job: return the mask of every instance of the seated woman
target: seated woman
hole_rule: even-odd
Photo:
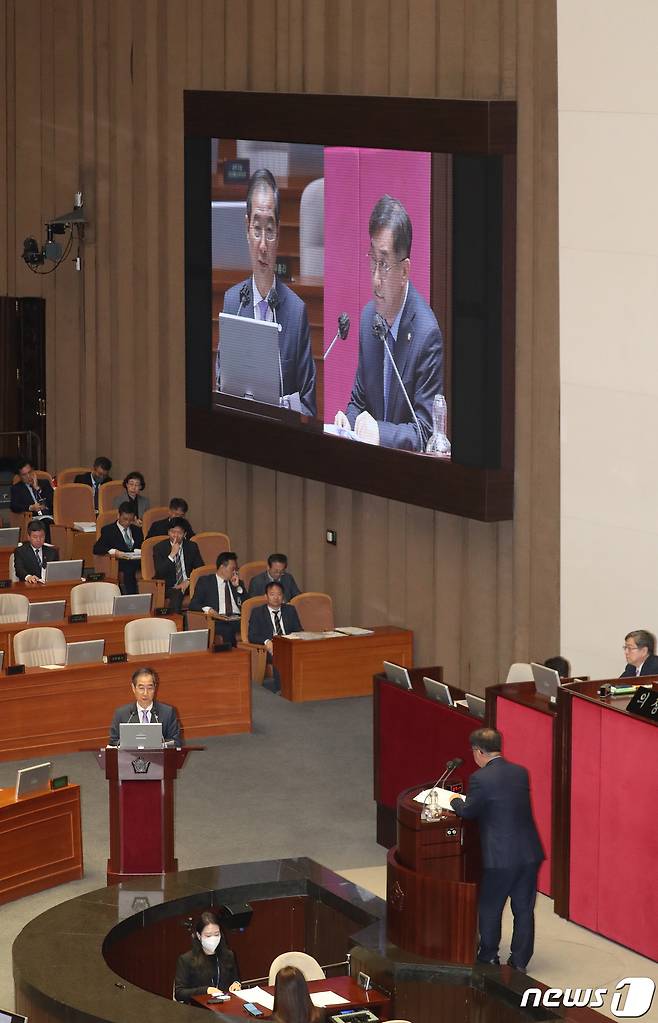
[[[302,972],[295,967],[288,966],[280,969],[276,976],[275,985],[273,1023],[320,1023],[325,1020],[325,1012],[312,1004],[306,980]]]
[[[142,494],[145,487],[145,479],[142,473],[138,471],[132,471],[126,475],[123,481],[123,485],[126,491],[125,495],[121,495],[114,499],[113,506],[117,508],[124,503],[130,503],[135,517],[135,524],[141,528],[143,516],[150,506],[150,500]]]
[[[192,940],[192,949],[179,956],[176,967],[174,995],[176,1001],[189,1002],[193,996],[203,994],[217,995],[238,990],[241,986],[238,980],[235,957],[222,935],[218,920],[214,913],[208,911],[202,913],[196,924]]]

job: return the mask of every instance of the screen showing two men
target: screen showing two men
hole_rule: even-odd
[[[420,152],[220,139],[211,144],[212,329],[214,401],[247,400],[296,412],[301,426],[357,442],[449,458],[445,353],[449,320],[451,156]]]

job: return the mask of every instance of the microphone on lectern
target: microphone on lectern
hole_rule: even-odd
[[[386,320],[377,312],[373,319],[373,324],[372,328],[375,335],[383,344],[399,384],[401,388],[419,434],[419,442],[423,447],[423,436],[420,425],[413,407],[394,360],[388,344],[387,337],[389,330]]]

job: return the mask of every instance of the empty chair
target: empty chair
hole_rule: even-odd
[[[231,550],[229,536],[223,532],[207,531],[195,534],[191,539],[197,544],[203,560],[203,565],[215,565],[217,557],[220,553]]]
[[[145,511],[142,520],[142,528],[144,537],[146,537],[151,525],[156,521],[168,518],[171,514],[168,506],[156,506]]]
[[[21,594],[13,594],[0,594],[0,623],[26,622],[28,615],[29,601],[27,597]]]
[[[255,576],[266,571],[268,566],[267,561],[266,560],[248,562],[240,566],[239,574],[245,585],[248,590],[252,580]]]
[[[526,682],[533,681],[532,669],[530,663],[516,662],[510,666],[505,682],[509,683]]]
[[[334,619],[332,597],[327,594],[315,592],[300,593],[290,602],[296,609],[304,631],[314,632],[329,631],[334,630]]]
[[[39,628],[29,628],[18,633],[14,637],[13,645],[14,653],[14,663],[29,666],[37,666],[49,664],[65,664],[66,658],[66,639],[62,630],[51,627],[41,627]]]
[[[303,191],[300,203],[299,227],[300,261],[300,277],[306,277],[311,276],[322,277],[324,273],[324,178],[319,178],[309,183]]]
[[[70,591],[71,610],[73,614],[85,613],[89,615],[111,615],[113,610],[113,604],[115,596],[120,596],[120,589],[118,585],[108,582],[90,582],[77,585]]]
[[[91,466],[83,466],[64,469],[57,472],[57,479],[58,485],[61,485],[75,482],[75,476],[91,473]]]
[[[127,623],[124,632],[124,638],[126,653],[133,655],[167,653],[169,649],[169,636],[177,630],[175,622],[167,618],[156,619],[148,618],[142,618]]]
[[[114,500],[119,497],[125,499],[126,492],[122,481],[114,480],[104,484],[99,491],[99,512],[104,512],[114,510]]]
[[[83,484],[67,483],[58,486],[54,491],[53,508],[55,522],[59,525],[73,527],[74,522],[95,522],[96,515],[91,487]]]
[[[326,975],[323,969],[315,958],[306,953],[297,951],[288,951],[277,956],[273,961],[270,967],[268,984],[273,986],[277,974],[282,967],[291,966],[296,967],[304,976],[307,981],[326,979]]]

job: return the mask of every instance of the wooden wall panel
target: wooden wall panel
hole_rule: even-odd
[[[443,663],[449,679],[476,690],[503,675],[510,660],[541,659],[558,651],[559,451],[557,332],[557,161],[555,1],[551,0],[218,0],[41,0],[35,5],[5,0],[0,31],[0,78],[6,85],[0,104],[0,160],[8,172],[0,181],[0,289],[10,294],[42,294],[47,300],[49,414],[49,469],[78,464],[101,452],[113,457],[116,476],[138,467],[144,471],[153,504],[177,494],[189,498],[195,528],[226,528],[243,561],[260,557],[276,546],[288,552],[295,574],[305,587],[333,592],[337,620],[357,624],[400,623],[415,629],[417,663]],[[518,167],[516,502],[514,523],[481,524],[185,450],[183,368],[184,342],[182,94],[186,87],[517,99],[519,104]],[[20,261],[22,239],[29,233],[41,238],[43,219],[70,208],[75,190],[84,189],[89,220],[82,275],[69,262],[51,276],[36,278]],[[325,528],[338,529],[338,547],[325,544]]]

